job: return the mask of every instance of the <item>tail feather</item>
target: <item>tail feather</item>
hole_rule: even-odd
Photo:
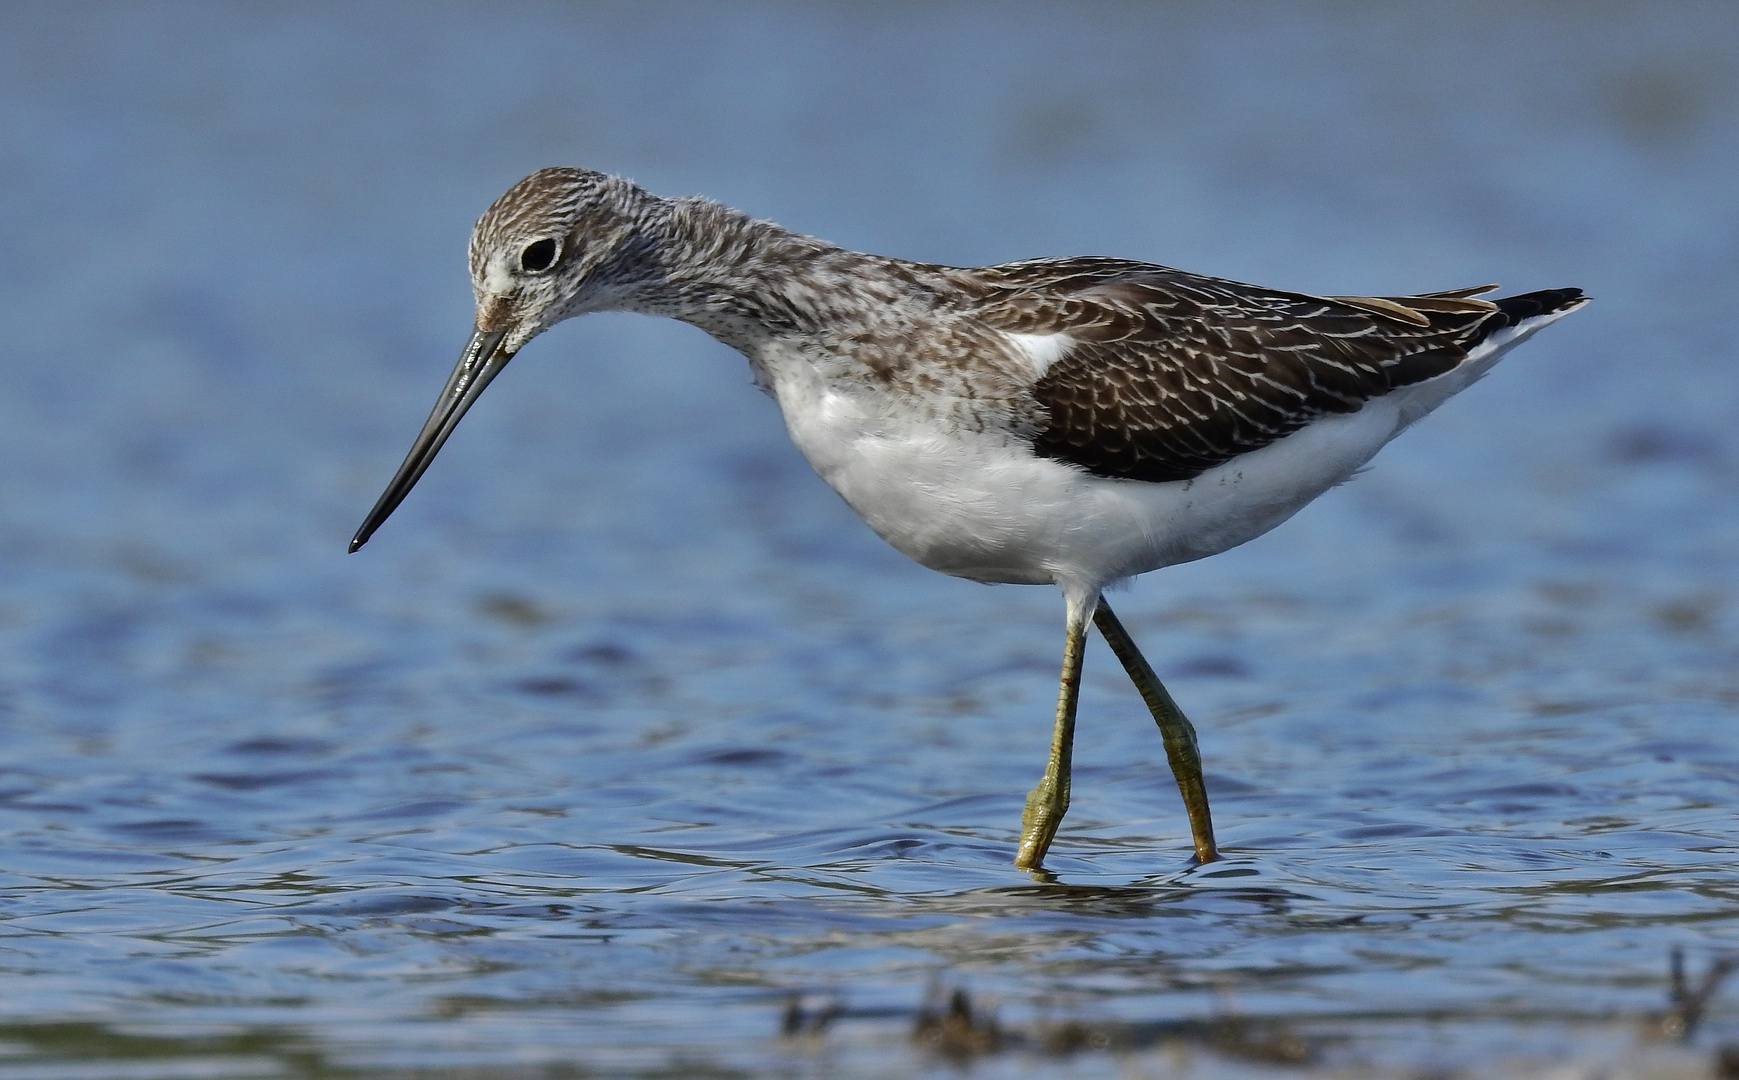
[[[1487,332],[1507,326],[1515,326],[1529,319],[1565,311],[1581,306],[1588,299],[1579,288],[1562,288],[1536,291],[1497,299],[1493,301],[1507,321],[1497,324],[1495,319],[1487,323]]]
[[[1499,298],[1490,302],[1498,309],[1479,324],[1472,335],[1463,344],[1463,348],[1471,348],[1498,333],[1544,317],[1559,315],[1575,309],[1588,302],[1589,298],[1578,288],[1562,288],[1537,291]]]

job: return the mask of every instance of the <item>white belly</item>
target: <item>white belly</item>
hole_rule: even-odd
[[[945,432],[917,422],[867,414],[861,402],[815,380],[781,380],[777,392],[792,438],[821,476],[892,546],[923,565],[948,574],[986,582],[1050,584],[1089,589],[1146,571],[1215,554],[1265,533],[1361,466],[1399,429],[1398,410],[1381,400],[1352,415],[1329,418],[1272,445],[1182,482],[1154,483],[1093,477],[1078,467],[1034,456],[1027,444],[1014,438],[974,432]]]
[[[1156,483],[1094,477],[1078,467],[1035,456],[1025,441],[1002,434],[946,429],[919,414],[890,409],[885,399],[827,383],[809,364],[791,358],[776,367],[772,387],[794,441],[820,475],[892,546],[928,568],[977,581],[1061,585],[1067,592],[1090,593],[1118,579],[1216,554],[1262,535],[1359,469],[1402,429],[1480,376],[1525,333],[1479,351],[1454,372],[1368,402],[1359,412],[1326,417],[1272,444],[1234,459],[1187,481]]]

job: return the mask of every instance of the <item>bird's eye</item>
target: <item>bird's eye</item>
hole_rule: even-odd
[[[521,267],[526,273],[537,273],[549,269],[556,261],[558,250],[557,241],[546,238],[531,243],[521,253]]]

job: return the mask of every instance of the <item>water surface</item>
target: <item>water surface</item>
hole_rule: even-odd
[[[1128,11],[1109,7],[380,6],[13,9],[3,17],[0,275],[11,389],[0,400],[0,917],[0,1077],[972,1075],[1528,1075],[1559,1067],[1699,1074],[1739,1032],[1739,1010],[1717,992],[1688,1045],[1661,1036],[1671,950],[1697,975],[1738,944],[1739,453],[1728,307],[1739,281],[1733,17],[1712,6],[1463,4],[1425,18],[1340,5]],[[1156,731],[1103,646],[1088,653],[1074,800],[1045,884],[1010,867],[1021,800],[1042,769],[1060,645],[1060,604],[1050,590],[981,587],[924,572],[883,547],[803,465],[738,357],[685,326],[616,316],[560,327],[517,358],[392,523],[357,557],[343,545],[407,446],[469,328],[463,245],[472,218],[514,178],[555,162],[624,171],[661,193],[704,192],[854,247],[966,265],[1042,254],[1113,253],[1322,293],[1580,285],[1599,298],[1390,448],[1368,473],[1246,549],[1141,581],[1117,606],[1200,730],[1226,863],[1197,870]],[[956,988],[975,1019],[945,1018]]]

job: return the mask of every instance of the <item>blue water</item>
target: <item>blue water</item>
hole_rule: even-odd
[[[1470,5],[654,5],[12,6],[0,12],[0,294],[7,382],[0,413],[0,1079],[239,1076],[972,1076],[1515,1075],[1555,1067],[1698,1068],[1739,1033],[1739,992],[1716,993],[1690,1044],[1660,1039],[1671,949],[1697,974],[1739,943],[1739,443],[1730,306],[1739,286],[1739,16],[1716,4]],[[967,265],[1045,254],[1114,253],[1300,290],[1343,293],[1579,285],[1598,298],[1387,450],[1369,472],[1246,549],[1140,581],[1117,607],[1200,730],[1227,864],[1189,872],[1187,831],[1156,732],[1107,651],[1089,652],[1072,809],[1042,885],[1009,866],[1022,798],[1042,769],[1061,640],[1052,590],[980,587],[930,574],[884,548],[806,468],[738,356],[684,325],[603,315],[560,327],[516,358],[400,512],[358,556],[343,547],[413,436],[470,327],[464,245],[472,219],[513,179],[550,163],[617,170],[664,194],[700,192],[855,248]],[[1003,1032],[959,1052],[910,1034],[957,987]]]

